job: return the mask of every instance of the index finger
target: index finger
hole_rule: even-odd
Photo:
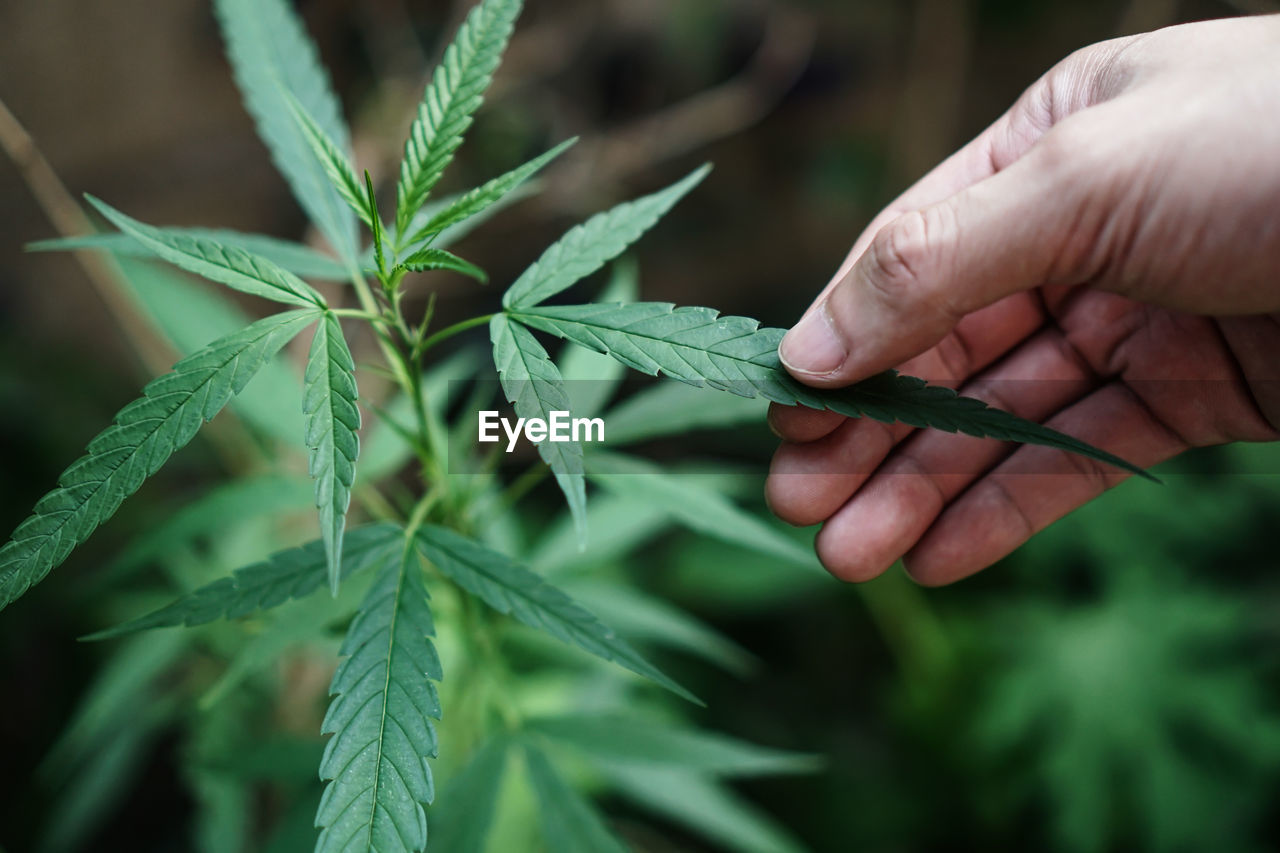
[[[984,131],[921,178],[880,212],[858,237],[840,268],[814,301],[819,303],[835,284],[844,278],[883,227],[906,213],[936,204],[991,176],[1015,162],[1047,132],[1059,117],[1053,105],[1049,84],[1052,71],[1028,88],[1013,106]]]
[[[995,362],[1014,346],[1033,334],[1043,324],[1045,316],[1041,302],[1033,293],[1016,294],[964,317],[944,340],[929,350],[900,366],[901,371],[934,383],[955,387]],[[825,438],[845,421],[845,417],[831,412],[772,404],[769,413],[769,423],[774,432],[785,441],[803,443]]]

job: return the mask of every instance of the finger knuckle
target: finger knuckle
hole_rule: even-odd
[[[873,263],[867,282],[874,295],[881,303],[895,308],[929,312],[954,320],[962,314],[953,302],[947,284],[950,247],[958,240],[956,217],[950,204],[945,202],[924,209],[904,214],[880,232],[872,243]]]
[[[1089,170],[1096,147],[1096,140],[1087,122],[1075,116],[1059,123],[1046,133],[1035,147],[1038,168],[1044,173],[1064,183],[1066,189]]]
[[[1047,76],[1054,94],[1051,108],[1055,118],[1062,118],[1115,97],[1127,88],[1140,65],[1141,48],[1149,34],[1138,34],[1105,41],[1076,50],[1059,63]]]
[[[902,294],[903,288],[919,281],[928,264],[930,248],[929,223],[924,211],[913,211],[897,218],[877,234],[872,245],[872,271],[879,274],[871,276],[872,283],[884,286],[888,298],[897,298]]]
[[[1109,100],[1129,88],[1142,67],[1148,62],[1148,58],[1151,33],[1143,33],[1110,40],[1099,45],[1099,51],[1092,64],[1092,95],[1094,103]]]

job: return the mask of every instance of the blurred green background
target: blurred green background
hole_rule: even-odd
[[[640,585],[701,615],[760,659],[745,679],[683,661],[677,675],[708,702],[699,723],[754,740],[828,756],[825,772],[746,784],[743,791],[812,850],[1259,850],[1280,847],[1280,684],[1276,656],[1280,591],[1274,571],[1280,480],[1276,447],[1233,447],[1168,467],[1164,488],[1132,482],[1059,524],[997,567],[951,589],[921,591],[896,572],[858,589],[684,533],[651,541],[626,567]],[[643,298],[709,305],[787,326],[826,281],[861,228],[892,196],[996,117],[1037,76],[1077,46],[1185,20],[1274,10],[1265,0],[1077,0],[532,0],[490,101],[448,181],[471,185],[572,134],[585,141],[546,177],[543,195],[503,213],[459,248],[505,283],[575,218],[666,183],[703,160],[715,161],[713,177],[639,247]],[[64,182],[153,223],[216,225],[299,238],[304,223],[241,107],[204,0],[0,3],[0,97],[30,132]],[[22,253],[24,243],[55,234],[14,165],[0,159],[0,523],[14,525],[149,374],[136,349],[72,258]],[[35,771],[100,662],[104,650],[72,640],[103,625],[93,600],[99,566],[129,540],[228,474],[213,442],[196,441],[45,584],[0,616],[0,843],[20,852],[56,812],[61,784]],[[347,105],[359,162],[385,179],[438,44],[454,30],[469,2],[301,0],[299,6]],[[83,850],[181,850],[192,803],[181,782],[181,747],[161,729],[124,776],[120,806],[102,817]],[[439,294],[446,321],[489,311],[493,296],[459,283]],[[738,435],[735,450],[761,470],[772,446],[766,430]],[[651,849],[718,850],[677,834]]]

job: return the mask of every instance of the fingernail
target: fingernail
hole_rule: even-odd
[[[775,408],[770,405],[766,418],[767,425],[772,434],[780,440],[785,440],[784,436],[775,423]]]
[[[813,376],[822,376],[832,373],[842,365],[848,356],[848,350],[835,328],[825,301],[818,309],[810,312],[784,336],[779,349],[779,356],[783,363],[791,372]]]

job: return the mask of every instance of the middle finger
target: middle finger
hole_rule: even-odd
[[[832,516],[818,536],[817,547],[822,563],[841,579],[856,581],[871,580],[889,567],[917,542],[950,501],[1013,451],[1010,443],[926,429],[898,447],[861,488]],[[1038,422],[1085,396],[1100,380],[1057,329],[1046,329],[1022,346],[1006,360],[964,388],[963,392],[1017,415]]]

